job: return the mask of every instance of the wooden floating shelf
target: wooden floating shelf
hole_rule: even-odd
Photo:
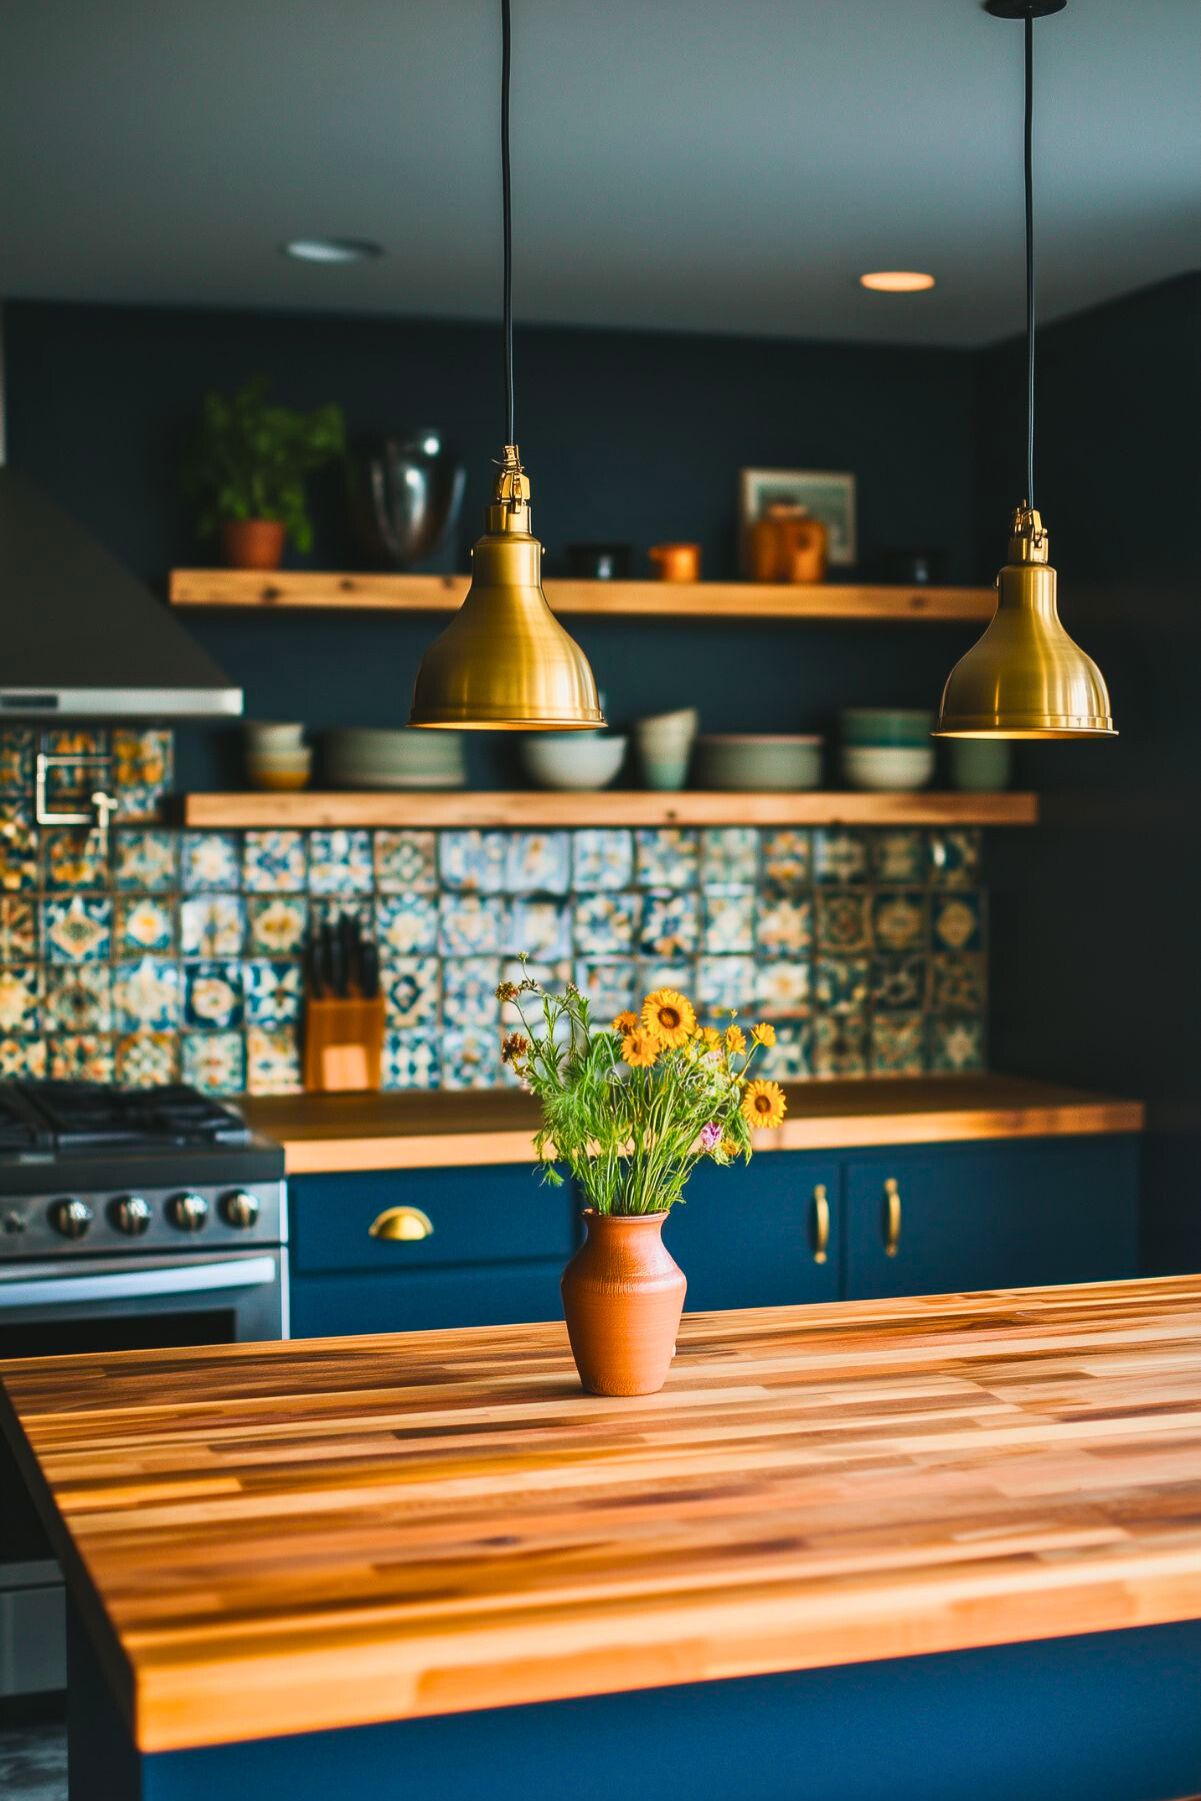
[[[550,580],[545,581],[546,597],[557,614],[599,617],[654,617],[758,620],[983,622],[991,617],[996,597],[992,587],[918,587],[832,584],[782,585],[736,582],[666,583],[659,581]],[[172,570],[168,594],[172,606],[293,611],[343,610],[406,612],[454,611],[463,599],[469,578],[465,575],[422,575],[296,571],[265,572],[215,568]]]
[[[183,823],[196,828],[473,827],[679,826],[763,825],[768,826],[853,825],[857,826],[1034,825],[1039,817],[1037,795],[1017,792],[981,794],[952,792],[884,793],[801,792],[793,793],[600,791],[596,792],[489,792],[457,790],[434,792],[196,792],[183,797]]]

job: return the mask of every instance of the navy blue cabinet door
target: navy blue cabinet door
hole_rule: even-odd
[[[869,1153],[844,1165],[846,1220],[846,1296],[856,1298],[1124,1278],[1137,1275],[1138,1144],[1134,1138],[1110,1137],[927,1147]]]
[[[294,1277],[291,1286],[291,1334],[296,1338],[394,1332],[539,1321],[561,1317],[559,1286],[562,1264],[557,1261],[520,1264],[490,1264],[469,1268],[417,1272],[411,1275]]]
[[[840,1289],[839,1171],[837,1161],[800,1152],[770,1152],[727,1170],[703,1164],[688,1183],[685,1203],[673,1209],[664,1228],[664,1239],[688,1279],[686,1310],[697,1311],[839,1299]]]

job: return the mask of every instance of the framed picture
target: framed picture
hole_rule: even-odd
[[[831,566],[846,567],[857,562],[856,511],[856,479],[853,473],[770,469],[743,469],[740,474],[740,528],[745,564],[748,530],[769,503],[784,502],[801,505],[826,525],[828,533],[828,561]]]

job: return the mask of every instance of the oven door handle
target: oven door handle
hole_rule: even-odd
[[[52,1305],[84,1305],[97,1301],[162,1297],[256,1287],[276,1282],[278,1271],[274,1256],[223,1259],[201,1264],[115,1271],[101,1274],[82,1273],[70,1276],[28,1280],[0,1281],[0,1314],[10,1308]]]

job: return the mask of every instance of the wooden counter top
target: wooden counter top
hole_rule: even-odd
[[[155,1751],[511,1704],[1057,1637],[1201,1617],[1201,1277],[686,1317],[668,1387],[651,1399],[597,1401],[580,1393],[560,1324],[286,1344],[106,1354],[8,1364],[3,1416],[140,1748]]]
[[[789,1114],[780,1132],[758,1134],[756,1150],[829,1149],[944,1141],[1132,1132],[1142,1130],[1145,1110],[1141,1102],[1092,1095],[1056,1085],[997,1074],[801,1083],[787,1085]],[[289,1174],[518,1163],[532,1160],[531,1137],[540,1116],[533,1099],[511,1090],[245,1098],[239,1103],[253,1128],[284,1144]]]

